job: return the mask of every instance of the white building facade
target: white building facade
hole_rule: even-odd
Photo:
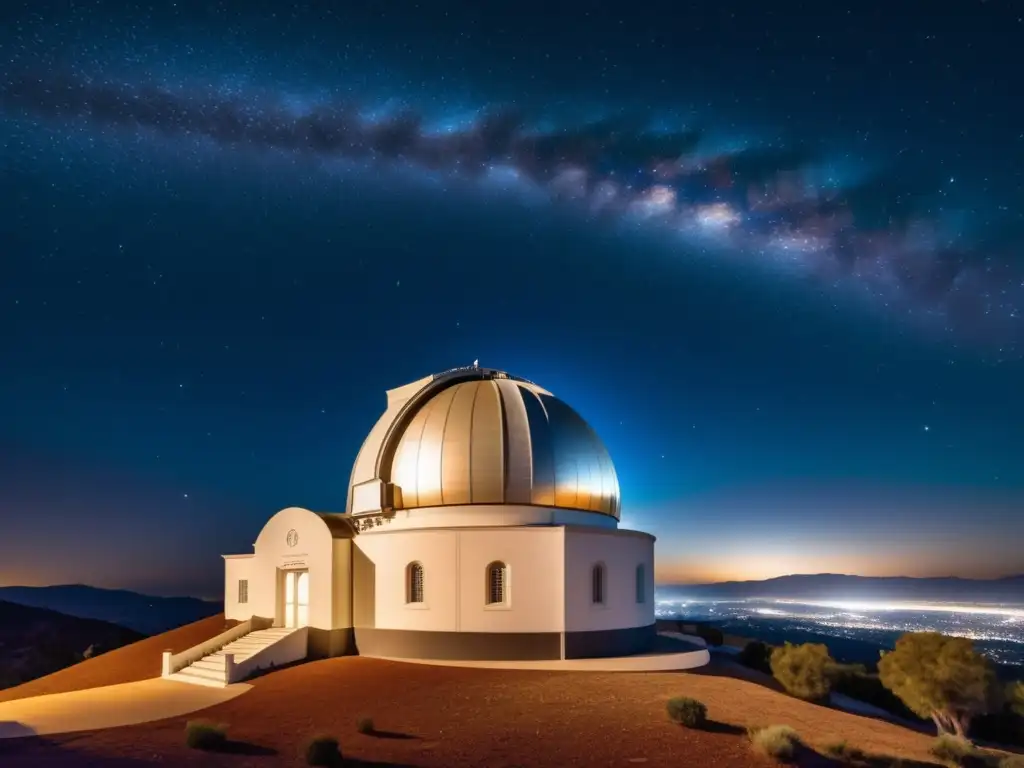
[[[473,367],[428,377],[388,392],[388,407],[363,444],[351,472],[346,513],[320,514],[296,507],[280,511],[263,527],[251,554],[225,556],[225,612],[228,619],[265,618],[280,626],[307,626],[311,657],[358,653],[380,657],[461,660],[530,660],[628,655],[648,651],[655,641],[653,536],[618,528],[619,489],[611,459],[593,430],[571,408],[537,385],[500,371]]]

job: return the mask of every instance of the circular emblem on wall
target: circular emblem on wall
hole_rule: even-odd
[[[295,547],[298,542],[298,534],[296,530],[292,529],[287,532],[286,538],[286,542],[289,547]]]

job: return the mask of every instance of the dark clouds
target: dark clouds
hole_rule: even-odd
[[[745,147],[734,152],[705,153],[702,131],[650,131],[641,120],[624,116],[546,131],[535,129],[525,115],[507,109],[485,109],[473,124],[454,130],[428,131],[424,116],[410,109],[371,121],[353,104],[314,104],[300,111],[262,95],[114,82],[46,72],[10,77],[0,84],[0,109],[51,122],[86,121],[98,129],[115,128],[171,138],[205,140],[223,146],[284,151],[365,162],[403,162],[425,169],[479,178],[501,167],[512,169],[519,177],[593,213],[647,222],[681,237],[750,255],[751,259],[823,280],[839,289],[848,282],[873,299],[875,306],[893,309],[911,322],[1000,344],[1014,344],[1021,334],[1022,277],[1009,263],[950,242],[922,202],[933,191],[896,167],[850,187],[817,187],[806,181],[812,169],[826,159],[803,147]]]

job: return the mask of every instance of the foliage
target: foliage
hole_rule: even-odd
[[[697,625],[695,629],[695,634],[706,642],[708,646],[717,647],[723,645],[724,641],[724,634],[720,629],[705,625]]]
[[[328,735],[316,735],[307,742],[305,757],[307,765],[328,768],[334,768],[343,764],[343,758],[338,741],[335,737]]]
[[[1014,681],[1007,685],[1005,691],[1005,699],[1010,711],[1019,716],[1024,717],[1024,681]]]
[[[952,766],[962,766],[966,768],[985,765],[984,755],[977,750],[973,744],[961,737],[949,734],[942,734],[936,738],[929,750],[932,755],[943,763]]]
[[[707,707],[701,702],[689,697],[675,697],[668,700],[666,707],[669,718],[673,721],[688,728],[703,728],[707,722]]]
[[[830,671],[831,690],[857,700],[874,706],[902,719],[915,719],[916,715],[908,709],[900,699],[883,685],[878,675],[855,668],[860,665],[838,665]]]
[[[208,751],[215,751],[223,748],[227,741],[227,726],[206,720],[189,720],[185,727],[185,735],[186,745],[190,748]]]
[[[744,666],[767,674],[771,674],[770,660],[772,647],[761,641],[756,640],[748,642],[737,656],[737,661]]]
[[[362,717],[357,720],[357,731],[362,734],[372,734],[375,730],[374,722],[372,718],[368,717]]]
[[[867,756],[864,751],[850,745],[844,740],[838,742],[834,742],[826,745],[824,750],[826,754],[835,759],[842,762],[860,762],[865,760]]]
[[[781,762],[788,762],[794,760],[801,743],[799,736],[795,730],[788,726],[782,725],[773,725],[768,727],[753,729],[748,732],[753,750],[760,755],[774,759]]]
[[[820,701],[827,698],[830,688],[829,672],[834,663],[826,646],[822,644],[810,643],[795,645],[787,642],[784,646],[773,648],[770,661],[772,674],[789,694],[810,701]]]
[[[971,735],[977,739],[1000,744],[1009,745],[1024,746],[1024,717],[1016,714],[1007,707],[1001,711],[990,713],[975,718],[971,724]]]
[[[971,718],[985,711],[990,705],[994,688],[994,674],[987,659],[975,651],[970,639],[946,636],[935,632],[906,633],[897,640],[894,650],[883,654],[879,662],[879,676],[882,684],[900,698],[907,707],[919,717],[932,719],[940,734],[949,733],[965,738]]]

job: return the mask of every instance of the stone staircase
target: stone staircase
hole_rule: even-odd
[[[207,655],[176,672],[165,676],[168,679],[195,684],[217,687],[223,687],[229,683],[227,665],[227,654],[233,655],[233,665],[237,666],[251,657],[299,630],[276,627],[256,630],[230,642],[219,650]]]

